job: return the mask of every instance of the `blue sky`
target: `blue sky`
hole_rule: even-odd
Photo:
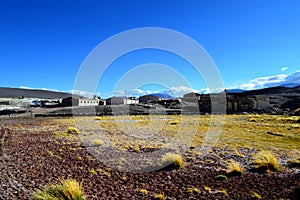
[[[44,88],[62,91],[71,91],[79,69],[82,63],[92,50],[100,43],[116,34],[131,29],[145,27],[159,27],[171,29],[182,33],[194,39],[204,48],[216,64],[222,78],[225,88],[234,88],[253,89],[280,84],[300,83],[300,26],[300,2],[296,0],[281,1],[273,0],[218,1],[214,0],[154,0],[150,1],[122,0],[79,1],[53,0],[0,0],[0,60],[1,72],[0,87],[17,87]],[[158,84],[139,85],[133,92],[141,94],[172,88],[179,94],[190,91],[208,91],[207,86],[203,80],[186,61],[168,53],[151,49],[129,53],[121,57],[110,66],[101,78],[97,92],[104,97],[123,92],[126,88],[126,83],[120,87],[121,91],[114,91],[116,85],[122,76],[139,65],[150,63],[158,63],[169,66],[188,80],[189,84],[178,82],[164,74],[169,83],[168,88]]]

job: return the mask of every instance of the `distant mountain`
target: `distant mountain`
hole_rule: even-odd
[[[51,91],[46,90],[32,89],[11,88],[5,87],[0,87],[0,98],[29,98],[48,99],[60,99],[72,96],[78,97],[82,97],[80,96],[68,93]]]
[[[294,88],[300,86],[298,83],[284,83],[286,84],[282,84],[279,86],[283,87]]]
[[[245,92],[245,90],[239,89],[229,89],[225,92],[230,93],[241,93]]]
[[[150,95],[159,97],[160,98],[168,99],[172,99],[176,98],[167,93],[163,92],[159,93],[157,93],[151,94]]]
[[[300,93],[300,86],[294,87],[293,88],[287,87],[277,86],[279,87],[262,88],[264,89],[254,90],[246,91],[243,93],[250,95],[268,95],[281,94],[296,93]]]

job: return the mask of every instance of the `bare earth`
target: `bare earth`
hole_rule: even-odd
[[[238,148],[238,152],[244,156],[235,154],[229,149],[221,145],[214,148],[208,153],[204,155],[196,154],[189,150],[184,155],[184,166],[183,170],[160,171],[145,173],[138,173],[122,172],[105,165],[94,157],[76,138],[58,137],[53,132],[65,131],[70,124],[58,124],[53,122],[53,118],[28,118],[1,119],[1,126],[6,129],[1,131],[0,168],[0,199],[6,200],[15,199],[29,199],[34,191],[46,185],[57,183],[62,179],[72,178],[82,183],[87,199],[153,199],[156,194],[164,194],[167,199],[260,199],[258,198],[271,200],[280,199],[300,199],[300,174],[298,168],[289,168],[283,164],[281,172],[263,173],[251,172],[249,165],[251,158],[251,154],[255,153],[256,149],[250,147]],[[244,164],[247,171],[244,176],[234,176],[224,180],[217,180],[215,176],[223,174],[224,164],[221,160],[233,159]],[[191,192],[187,188],[197,188],[201,193]],[[146,189],[148,194],[141,193],[140,189]],[[143,153],[146,149],[141,148],[138,153]]]

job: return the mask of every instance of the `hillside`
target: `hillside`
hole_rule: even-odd
[[[295,87],[293,88],[278,86],[279,87],[274,87],[261,89],[257,90],[245,91],[244,93],[248,95],[267,95],[282,94],[280,95],[291,93],[300,93],[300,86]]]
[[[59,99],[68,97],[73,96],[69,93],[59,92],[44,90],[32,89],[28,89],[14,88],[0,87],[0,98],[18,98],[22,97],[26,98],[30,98],[49,99]],[[73,95],[74,96],[79,96],[77,95]]]

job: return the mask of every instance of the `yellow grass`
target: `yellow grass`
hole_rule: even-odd
[[[143,194],[147,195],[149,192],[145,189],[140,189],[140,192]]]
[[[237,162],[233,161],[235,160],[230,160],[230,161],[227,166],[227,171],[226,169],[227,174],[232,175],[243,175],[245,173],[245,169]]]
[[[79,197],[80,196],[82,196],[82,190],[81,186],[76,180],[72,180],[68,179],[69,180],[66,180],[62,182],[63,186],[63,190],[64,194],[68,194],[69,195],[71,199],[75,199]]]
[[[232,149],[239,147],[253,148],[257,150],[270,150],[275,152],[286,151],[291,151],[299,148],[300,144],[300,124],[296,123],[300,118],[300,116],[293,116],[261,115],[250,114],[248,115],[227,115],[225,119],[218,124],[211,124],[211,115],[198,115],[184,116],[176,115],[172,116],[168,115],[140,116],[106,116],[98,117],[96,121],[94,117],[75,117],[75,121],[84,124],[80,131],[88,137],[95,135],[97,139],[97,130],[105,130],[108,132],[103,132],[105,141],[110,142],[112,146],[122,149],[126,149],[125,146],[135,146],[144,147],[163,148],[169,144],[183,141],[192,137],[192,142],[191,146],[197,147],[201,147],[208,130],[212,127],[219,125],[223,125],[220,136],[217,140],[216,146],[225,147]],[[74,127],[74,120],[68,118],[64,119],[58,119],[48,122],[47,126],[53,128],[56,132],[65,124],[70,127]],[[268,134],[268,132],[283,135],[283,137],[276,136]]]
[[[253,198],[256,199],[262,199],[262,197],[259,193],[255,192],[253,192],[252,195]]]
[[[166,153],[161,159],[162,164],[163,166],[168,165],[173,165],[174,169],[182,169],[183,167],[183,160],[181,155],[172,153]]]
[[[219,117],[216,115],[192,115],[188,116],[174,115],[124,116],[107,116],[97,117],[93,116],[68,118],[51,118],[41,122],[44,131],[51,132],[57,136],[53,142],[59,143],[63,146],[68,145],[66,140],[60,140],[61,137],[67,137],[68,141],[73,144],[83,142],[90,142],[92,147],[94,141],[100,138],[103,144],[125,151],[139,153],[144,149],[153,148],[157,149],[168,148],[175,152],[179,152],[178,146],[185,147],[188,151],[190,146],[193,146],[193,155],[201,155],[207,153],[200,151],[206,136],[210,136],[207,131],[211,128],[222,125],[219,137],[213,138],[216,142],[215,147],[223,149],[221,154],[231,153],[242,158],[250,155],[243,151],[238,152],[237,149],[242,150],[246,148],[251,150],[253,154],[260,151],[270,151],[277,155],[284,153],[289,155],[300,146],[300,124],[298,123],[300,116],[266,115],[246,114],[248,115],[226,115],[225,120],[217,123],[211,123],[212,117]],[[19,131],[34,132],[41,131],[41,128],[34,126],[28,126],[22,123],[22,130],[13,124],[4,126],[13,131]],[[192,144],[184,143],[190,140]],[[81,146],[76,144],[76,149]],[[182,142],[185,145],[177,145]],[[75,126],[79,128],[74,130]],[[76,134],[70,134],[66,132],[74,133]],[[56,156],[59,153],[54,152]],[[87,158],[91,160],[94,158]]]
[[[187,192],[190,193],[196,194],[200,194],[202,192],[197,188],[187,188]]]
[[[103,145],[103,141],[99,139],[94,139],[93,142],[94,146],[102,146]]]
[[[280,168],[279,163],[277,159],[273,154],[272,152],[268,151],[260,151],[256,156],[253,163],[256,167],[257,168],[264,168],[266,172],[274,171],[278,171]]]
[[[210,193],[212,190],[213,189],[207,186],[204,186],[204,190]]]
[[[68,200],[84,200],[85,198],[82,189],[81,185],[75,180],[71,179],[66,179],[68,180],[61,181],[61,184],[46,186],[41,190],[37,190],[32,196],[31,200],[63,200],[61,199]]]
[[[164,194],[156,194],[154,197],[155,200],[165,200],[166,198]]]
[[[72,134],[79,134],[79,133],[78,129],[73,127],[69,127],[67,131],[67,133]]]

